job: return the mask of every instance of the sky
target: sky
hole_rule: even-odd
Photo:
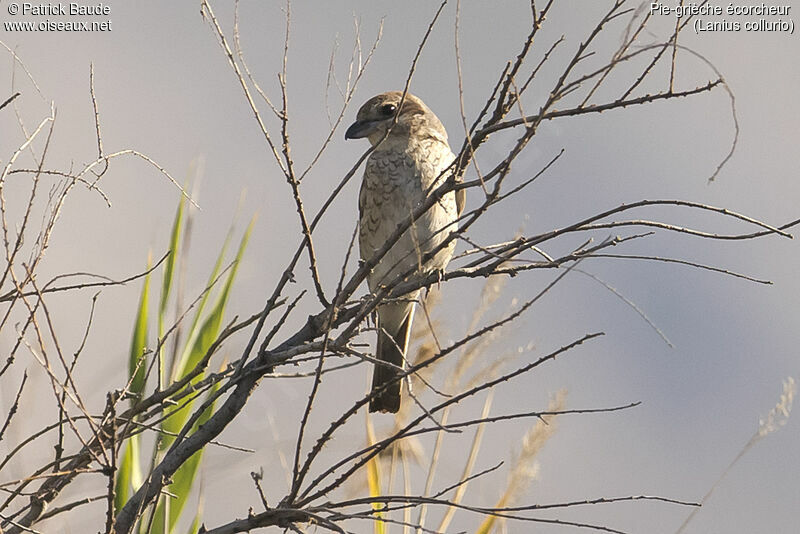
[[[491,360],[514,357],[517,365],[541,356],[591,331],[607,335],[496,391],[492,414],[545,407],[552,394],[566,388],[569,410],[642,403],[621,413],[562,417],[538,458],[538,475],[517,502],[550,502],[645,494],[698,502],[744,447],[777,401],[786,377],[800,378],[797,352],[800,248],[797,241],[770,235],[755,241],[718,241],[660,232],[611,252],[666,256],[710,265],[772,281],[770,286],[677,264],[625,259],[588,259],[570,273],[481,356]],[[272,156],[213,31],[195,1],[109,1],[110,14],[88,19],[110,22],[110,32],[0,31],[0,100],[19,90],[15,108],[29,129],[56,107],[57,119],[47,161],[53,168],[74,169],[95,159],[97,147],[89,77],[91,64],[105,152],[131,148],[147,155],[180,182],[192,177],[192,196],[197,202],[186,293],[199,293],[233,220],[237,239],[252,216],[258,217],[227,313],[246,317],[262,307],[298,241],[298,223],[289,189]],[[699,96],[545,123],[513,167],[512,184],[532,176],[563,148],[564,154],[550,170],[471,229],[470,238],[484,244],[547,231],[621,204],[644,199],[680,199],[723,207],[778,226],[800,217],[798,177],[800,46],[795,33],[742,31],[684,33],[678,54],[675,90],[693,89],[723,75],[736,101],[721,89]],[[327,150],[302,183],[303,202],[313,213],[366,148],[365,142],[345,141],[343,131],[369,96],[404,86],[411,62],[438,2],[347,1],[292,4],[287,79],[294,161],[303,166],[311,160],[329,132],[325,93],[334,112],[342,103],[335,89],[326,86],[331,58],[340,84],[346,79],[356,24],[365,54],[383,26],[379,45]],[[155,167],[135,158],[117,158],[99,183],[112,207],[95,192],[78,189],[65,206],[40,274],[43,279],[64,272],[93,272],[120,279],[142,270],[150,251],[158,258],[164,251],[179,192]],[[252,455],[210,450],[203,477],[207,526],[244,516],[258,501],[248,474],[262,467],[275,481],[266,491],[274,500],[284,491],[280,454],[290,454],[295,421],[311,386],[308,381],[265,379],[238,420],[223,435],[224,441],[257,450]],[[684,532],[793,533],[800,522],[800,429],[793,415],[785,427],[759,441],[732,469]],[[531,26],[528,3],[463,1],[459,22],[465,112],[469,119],[479,111],[507,59],[515,57]],[[93,406],[101,411],[105,392],[124,383],[127,352],[140,285],[135,283],[102,292],[79,376]],[[447,5],[421,56],[410,87],[443,121],[455,150],[463,138],[454,43],[455,1]],[[610,3],[596,0],[556,1],[533,47],[534,63],[563,34],[566,40],[543,68],[522,104],[527,113],[535,113],[564,64]],[[239,34],[250,71],[273,101],[278,102],[285,19],[283,2],[241,1]],[[599,523],[630,532],[675,533],[690,509],[661,503],[637,502],[569,510],[556,517]],[[350,182],[315,233],[323,286],[334,289],[356,219],[357,180]],[[456,340],[468,326],[484,283],[476,279],[445,284],[436,308],[442,339]],[[329,376],[321,393],[325,402],[310,427],[318,433],[337,408],[351,405],[353,384],[367,385],[367,367],[361,365]],[[487,430],[476,471],[515,458],[529,423],[506,423]],[[635,211],[634,216],[723,233],[746,231],[748,226],[677,206]],[[54,300],[53,314],[66,347],[80,343],[92,296],[86,293]],[[488,317],[495,319],[543,289],[558,273],[537,271],[507,280]],[[11,108],[0,110],[0,160],[4,165],[23,137]],[[508,472],[503,468],[471,486],[470,504],[493,504]],[[620,44],[625,26],[609,23],[585,69],[595,66]],[[47,532],[79,532],[102,521],[101,505],[74,519],[47,527]],[[605,102],[638,75],[637,65],[622,65],[595,98]],[[515,135],[503,135],[484,147],[477,161],[486,168],[504,154]],[[1,1],[1,21],[75,21],[81,17],[10,14],[11,2]],[[676,18],[656,14],[642,45],[668,37]],[[452,453],[442,461],[441,485],[459,479],[464,456]],[[233,36],[233,3],[211,3],[228,38]],[[359,423],[331,445],[331,455],[365,439]],[[49,386],[33,358],[13,371],[30,370],[33,392]],[[307,295],[285,333],[319,309]],[[301,265],[287,295],[311,288],[306,264]],[[641,92],[663,91],[670,72],[661,68]],[[580,245],[584,237],[568,237],[547,247],[552,255]],[[23,201],[23,188],[11,183],[5,192],[9,205]],[[738,123],[736,150],[712,183],[708,179],[730,151]],[[25,436],[36,426],[33,418],[13,428],[14,436]],[[452,531],[474,527],[474,517],[457,516]],[[671,347],[620,295],[635,305],[670,341]],[[722,16],[701,19],[752,22],[764,17]],[[245,340],[236,338],[224,354],[235,359]],[[0,406],[5,411],[14,396],[3,384]],[[594,234],[595,239],[632,233],[619,229]],[[22,60],[39,89],[12,58],[9,48]],[[471,189],[468,206],[478,206],[481,193]],[[561,532],[569,529],[541,526],[539,532]],[[477,401],[464,414],[481,410]]]

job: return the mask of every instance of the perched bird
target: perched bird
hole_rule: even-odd
[[[455,157],[448,144],[446,131],[437,116],[416,96],[407,93],[401,107],[402,92],[392,91],[372,97],[358,111],[356,121],[346,130],[345,139],[367,138],[375,148],[367,160],[359,197],[359,243],[361,260],[368,260],[385,244],[396,229],[440,185],[448,178]],[[369,288],[373,293],[405,273],[422,274],[444,269],[452,256],[455,243],[454,239],[423,265],[422,259],[437,248],[457,226],[456,222],[464,207],[464,190],[446,193],[413,223],[367,276]],[[369,411],[397,413],[400,405],[401,380],[396,380],[404,365],[416,302],[421,295],[419,290],[382,302],[377,308],[378,336],[375,354],[377,360],[386,364],[376,363],[373,373],[372,391],[383,390],[371,399]]]

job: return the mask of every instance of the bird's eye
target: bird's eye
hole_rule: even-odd
[[[396,109],[397,109],[395,104],[386,104],[382,106],[381,105],[380,111],[383,116],[391,116],[395,113]]]

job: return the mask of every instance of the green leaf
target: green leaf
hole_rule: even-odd
[[[122,459],[118,467],[117,476],[115,483],[115,510],[118,511],[123,507],[134,491],[138,490],[143,481],[140,463],[140,458],[139,435],[134,435],[128,439]]]
[[[222,288],[211,310],[199,329],[193,327],[186,350],[175,370],[176,372],[175,378],[180,379],[201,360],[218,336],[228,298],[253,227],[255,219],[253,219],[249,225],[240,243],[233,265],[229,271]],[[218,275],[225,250],[224,246],[215,266],[213,274],[209,282],[209,286]],[[196,318],[200,316],[199,309]]]
[[[202,523],[200,522],[202,521],[200,513],[198,511],[198,513],[195,517],[191,526],[188,532],[188,534],[198,534],[200,527]]]
[[[175,267],[178,261],[181,241],[181,236],[184,218],[184,196],[181,195],[172,226],[169,249],[169,254],[164,265],[158,316],[158,336],[160,341],[165,334],[165,328],[167,309],[169,298],[175,277]],[[165,381],[168,380],[169,373],[168,372],[169,366],[166,359],[163,345],[156,356],[158,359],[160,370],[159,375],[161,383],[158,386],[162,388],[166,386]]]
[[[145,276],[134,325],[129,356],[129,370],[130,392],[137,395],[143,392],[145,384],[146,362],[145,354],[147,342],[150,273]],[[115,485],[115,509],[119,510],[127,501],[132,494],[142,483],[142,477],[140,461],[139,435],[134,435],[128,439],[126,446],[117,471]],[[149,271],[151,264],[151,258],[148,257],[147,268]],[[132,398],[131,403],[136,401]]]
[[[147,343],[148,317],[150,274],[148,273],[145,277],[134,326],[129,357],[129,368],[130,392],[134,394],[139,394],[144,390],[146,365],[144,360]],[[149,271],[151,264],[151,259],[148,257],[147,268]]]
[[[371,497],[379,497],[381,494],[381,467],[379,461],[377,454],[366,463],[366,470],[369,493]],[[386,526],[383,520],[383,514],[376,510],[383,509],[383,504],[375,501],[372,505],[373,510],[377,511],[373,514],[379,519],[373,522],[373,530],[374,534],[385,534],[386,530]],[[371,418],[367,411],[366,420],[367,446],[371,446],[376,443],[376,439],[374,429]]]
[[[174,380],[180,379],[200,362],[219,335],[227,302],[254,224],[254,219],[248,227],[240,243],[233,265],[225,278],[213,305],[204,319],[199,321],[210,293],[205,294],[198,306],[193,324],[189,333],[186,346],[179,360],[175,363],[172,374]],[[199,468],[203,451],[201,450],[188,459],[176,472],[172,478],[173,482],[169,487],[169,492],[177,496],[167,502],[165,497],[161,499],[156,509],[156,515],[153,524],[152,534],[162,534],[173,531],[191,491],[192,484]],[[159,450],[166,450],[174,441],[172,434],[178,434],[185,424],[197,401],[185,401],[167,413],[160,426],[167,432],[161,436]],[[209,285],[219,276],[230,236],[229,235],[224,244],[211,275]],[[213,405],[206,408],[192,428],[192,433],[213,414]],[[193,382],[201,380],[203,376],[198,376]],[[210,395],[217,389],[212,388]]]
[[[151,527],[146,534],[164,534],[169,531],[166,526],[166,513],[165,509],[168,505],[171,506],[171,498],[163,494],[159,499],[154,516]]]
[[[177,261],[180,244],[180,238],[183,225],[183,213],[185,204],[183,195],[181,195],[175,215],[171,232],[170,245],[169,249],[170,253],[165,263],[164,267],[159,310],[159,315],[163,316],[165,312],[174,277],[175,267]]]
[[[182,511],[187,503],[195,478],[199,469],[204,450],[205,449],[201,449],[190,457],[175,473],[172,478],[174,483],[170,485],[170,491],[177,496],[171,500],[169,511],[169,532],[173,532]],[[205,424],[214,412],[215,403],[213,401],[201,414],[195,423],[192,428],[192,432],[197,431],[201,425]],[[205,400],[207,401],[217,392],[220,386],[219,381],[212,386]],[[228,363],[224,362],[219,370],[222,370]]]
[[[206,291],[197,305],[192,324],[188,331],[187,342],[183,352],[178,360],[173,363],[172,376],[172,380],[178,380],[184,376],[187,369],[191,369],[191,367],[187,367],[187,362],[192,356],[192,352],[194,351],[200,331],[198,327],[206,305],[211,295],[211,291]],[[229,232],[224,242],[208,281],[205,287],[210,287],[218,277],[222,268],[224,259],[231,237],[231,233]]]

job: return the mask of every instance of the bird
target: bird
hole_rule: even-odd
[[[389,91],[370,98],[359,110],[355,122],[346,130],[345,139],[367,138],[374,148],[366,162],[358,199],[359,217],[359,248],[361,260],[366,262],[382,248],[400,224],[410,216],[432,192],[452,175],[455,157],[449,146],[445,128],[436,115],[417,96],[399,91]],[[457,227],[457,222],[465,203],[465,189],[445,193],[409,227],[367,275],[368,287],[373,294],[402,275],[409,277],[443,271],[453,255],[455,240],[451,240],[423,264],[423,259],[439,247]],[[401,381],[398,377],[403,371],[416,304],[420,297],[420,290],[382,301],[377,307],[377,338],[369,412],[397,413],[401,403]]]

